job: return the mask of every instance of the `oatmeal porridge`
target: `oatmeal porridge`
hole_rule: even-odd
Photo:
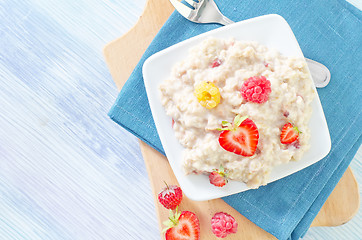
[[[316,92],[304,59],[285,57],[279,53],[255,42],[244,42],[240,41],[209,38],[190,50],[187,58],[179,62],[174,66],[170,77],[162,82],[160,86],[161,100],[167,115],[171,117],[175,136],[184,148],[183,155],[183,165],[186,174],[207,174],[222,166],[228,173],[228,178],[244,182],[250,187],[256,188],[267,183],[269,174],[274,166],[293,161],[298,161],[309,148],[310,131],[308,125],[312,110],[310,105]]]

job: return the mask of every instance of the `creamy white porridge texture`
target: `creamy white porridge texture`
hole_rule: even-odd
[[[243,42],[239,41],[209,38],[190,50],[187,58],[179,62],[174,66],[170,77],[160,84],[161,100],[166,112],[174,121],[173,129],[177,138],[184,148],[183,157],[183,164],[186,174],[201,173],[208,173],[222,165],[229,173],[229,179],[245,182],[250,187],[256,187],[267,184],[269,174],[274,166],[299,160],[309,147],[310,132],[308,125],[312,110],[310,105],[315,95],[312,81],[304,59],[284,57],[276,51],[254,42]],[[247,116],[256,124],[259,132],[259,139],[256,153],[250,157],[244,157],[225,150],[220,146],[218,139],[220,132],[214,129],[220,128],[222,121],[232,122],[236,115]],[[253,76],[263,76],[271,82],[271,92],[267,101],[261,104],[247,101],[241,96],[240,90],[244,81]],[[220,90],[220,102],[216,107],[209,109],[202,106],[194,94],[195,85],[206,81],[212,83]],[[297,144],[281,144],[280,135],[283,124],[290,122],[299,129],[301,133]],[[212,66],[215,61],[219,63],[216,67]]]

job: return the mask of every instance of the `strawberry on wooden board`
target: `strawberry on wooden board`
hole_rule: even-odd
[[[223,187],[228,182],[227,173],[223,167],[221,165],[219,169],[212,170],[214,171],[210,173],[209,178],[210,183],[218,187]]]
[[[299,131],[297,127],[295,127],[289,122],[283,126],[283,127],[281,131],[280,140],[282,144],[289,144],[294,142],[298,139],[300,131]]]
[[[249,156],[253,156],[256,150],[259,138],[259,134],[258,129],[256,125],[252,120],[247,117],[242,117],[238,114],[234,119],[233,124],[223,120],[222,125],[223,127],[217,130],[222,131],[219,137],[219,143],[221,147],[227,151],[240,155],[247,157]]]
[[[174,210],[181,202],[182,200],[182,191],[180,187],[175,185],[170,185],[169,187],[165,181],[166,188],[165,186],[158,195],[158,199],[159,201],[165,208]]]
[[[187,211],[178,212],[178,208],[177,207],[175,213],[170,209],[169,219],[163,223],[168,227],[162,231],[165,232],[165,236],[166,240],[200,240],[200,226],[198,217],[193,212]]]

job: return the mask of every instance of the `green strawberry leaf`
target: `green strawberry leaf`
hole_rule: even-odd
[[[167,227],[162,230],[162,233],[166,232],[167,230],[175,226],[177,226],[179,218],[181,214],[178,210],[178,205],[175,210],[175,214],[170,208],[169,213],[169,215],[168,220],[164,221],[163,224]]]
[[[230,126],[232,126],[231,123],[230,123],[227,121],[222,121],[222,126],[232,127]]]
[[[303,133],[297,128],[299,127],[294,127],[294,130],[298,133]]]
[[[230,130],[230,128],[228,127],[224,127],[222,128],[217,128],[215,129],[219,131]]]
[[[245,116],[243,117],[239,115],[237,115],[234,119],[234,127],[239,127],[242,122],[248,118],[248,116]]]

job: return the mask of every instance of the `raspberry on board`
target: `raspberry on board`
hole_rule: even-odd
[[[228,235],[237,232],[238,223],[236,221],[232,216],[226,213],[222,212],[218,212],[212,217],[211,222],[212,232],[219,238],[224,238]]]

